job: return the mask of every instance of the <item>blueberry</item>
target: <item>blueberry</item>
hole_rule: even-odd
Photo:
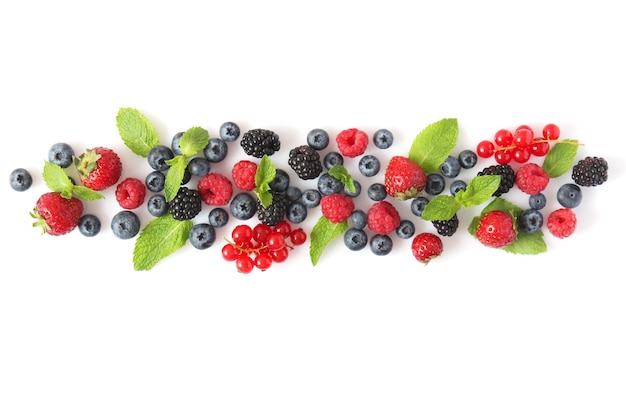
[[[372,155],[366,155],[361,157],[358,164],[358,168],[361,174],[366,177],[372,177],[376,175],[380,171],[381,165],[380,160],[376,156]]]
[[[208,161],[212,163],[217,163],[223,161],[226,157],[228,153],[228,146],[226,141],[220,138],[211,138],[206,146],[203,150],[203,154]]]
[[[16,191],[24,191],[28,189],[32,186],[33,181],[32,176],[29,171],[23,168],[17,168],[11,172],[10,177],[10,184],[12,188]]]
[[[145,182],[146,188],[150,191],[155,192],[159,192],[163,191],[165,183],[165,174],[161,171],[151,171],[146,177]]]
[[[445,178],[440,174],[436,173],[432,173],[427,175],[427,182],[424,191],[428,194],[432,196],[438,195],[438,194],[442,193],[446,186],[445,182]]]
[[[349,249],[353,251],[358,251],[366,247],[368,242],[368,236],[364,230],[352,227],[346,230],[343,237],[345,246]]]
[[[360,209],[355,209],[351,214],[350,218],[352,225],[353,228],[360,229],[364,229],[367,225],[367,213],[364,211]]]
[[[413,214],[418,217],[421,217],[422,213],[423,213],[424,209],[429,202],[428,198],[424,196],[418,196],[412,200],[410,205],[410,209]]]
[[[197,156],[191,159],[188,163],[187,168],[189,169],[191,176],[202,177],[209,173],[211,168],[211,164],[207,158]]]
[[[333,176],[327,172],[325,172],[318,177],[317,185],[319,191],[323,196],[333,194],[338,194],[342,192],[344,187],[343,183],[338,179]]]
[[[335,151],[331,151],[326,154],[323,159],[323,163],[326,169],[331,169],[333,166],[338,165],[343,165],[344,161],[343,157],[340,153]]]
[[[462,168],[467,169],[473,168],[477,163],[478,159],[477,154],[473,151],[468,149],[460,152],[458,156],[458,160]]]
[[[199,223],[192,226],[189,235],[189,241],[194,248],[202,250],[209,248],[215,243],[216,239],[216,235],[215,228],[211,225],[207,223]]]
[[[536,209],[538,210],[542,209],[546,206],[547,200],[544,194],[543,193],[539,193],[534,195],[529,196],[529,204],[530,208]]]
[[[88,237],[92,237],[96,235],[100,232],[101,228],[101,224],[100,220],[96,215],[90,214],[84,214],[80,219],[78,225],[78,229],[82,235]]]
[[[449,155],[440,166],[439,169],[441,173],[444,177],[450,178],[454,178],[458,176],[460,172],[461,168],[460,162],[459,162],[458,158]]]
[[[286,217],[289,222],[293,224],[297,224],[302,222],[306,219],[308,212],[307,207],[300,201],[291,201],[288,206],[286,212]]]
[[[393,247],[393,241],[388,235],[376,234],[370,239],[370,247],[372,251],[375,255],[381,256],[388,255],[391,251]]]
[[[403,239],[407,239],[411,238],[414,234],[416,229],[415,228],[415,224],[411,221],[407,219],[402,219],[404,220],[401,220],[400,224],[396,229],[396,233],[399,238]]]
[[[121,239],[130,239],[137,235],[140,229],[140,220],[136,213],[128,210],[123,210],[114,215],[111,222],[111,228],[114,235]]]
[[[319,206],[321,201],[322,196],[319,190],[315,189],[307,189],[303,191],[301,198],[302,203],[308,208],[314,208]]]
[[[373,138],[373,142],[376,147],[380,149],[386,149],[390,147],[393,143],[393,134],[389,130],[385,129],[379,129],[374,133]]]
[[[387,192],[384,184],[380,183],[373,183],[368,187],[367,194],[369,198],[370,199],[374,201],[380,201],[384,200],[387,196]]]
[[[185,185],[190,182],[192,175],[188,165],[187,167],[186,165],[184,172],[183,173],[183,177],[181,181],[181,185]]]
[[[236,141],[239,137],[241,132],[240,128],[236,123],[229,121],[223,123],[220,127],[219,131],[219,135],[221,139],[227,142],[232,142]]]
[[[540,230],[543,224],[543,215],[539,210],[535,209],[525,209],[517,218],[520,229],[526,232],[530,233],[534,233]]]
[[[286,192],[290,184],[290,177],[288,172],[281,168],[277,168],[276,173],[274,178],[269,185],[271,190],[277,192]]]
[[[257,199],[250,194],[246,192],[242,192],[235,195],[232,199],[229,205],[230,212],[233,217],[239,220],[247,220],[253,217],[257,211]]]
[[[180,140],[184,134],[186,132],[178,132],[172,137],[171,144],[171,148],[174,154],[177,155],[181,155],[183,154],[182,150],[180,146]]]
[[[147,205],[147,209],[150,214],[155,217],[160,217],[168,213],[169,204],[163,194],[153,194],[148,200]]]
[[[169,165],[165,161],[172,159],[175,155],[171,148],[164,145],[156,145],[150,149],[147,158],[148,163],[153,170],[160,171],[165,171],[169,169]]]
[[[312,148],[319,151],[324,149],[328,147],[330,141],[328,133],[323,129],[317,128],[310,131],[307,135],[307,144]]]
[[[350,197],[356,198],[360,195],[362,187],[361,186],[360,182],[357,180],[353,180],[354,187],[354,191],[352,191],[348,190],[344,185],[344,194]]]
[[[219,207],[215,207],[209,212],[208,216],[209,224],[216,228],[219,228],[224,226],[228,223],[229,215],[227,211],[223,208]]]
[[[575,208],[581,203],[582,199],[582,192],[581,188],[577,185],[572,183],[568,183],[563,185],[558,189],[557,194],[557,200],[563,207],[568,208]]]
[[[461,180],[454,180],[450,185],[450,192],[452,196],[456,195],[459,191],[463,190],[463,191],[467,189],[467,184],[465,181]]]
[[[73,164],[74,150],[68,143],[54,143],[50,148],[48,154],[48,158],[49,162],[53,163],[62,167],[62,168],[66,168]]]
[[[291,186],[288,186],[285,192],[285,196],[286,195],[288,200],[291,201],[295,201],[300,200],[300,199],[302,195],[302,191],[299,187],[290,185]]]

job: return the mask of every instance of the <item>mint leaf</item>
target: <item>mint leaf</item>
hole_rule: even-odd
[[[263,207],[267,207],[272,203],[273,197],[271,193],[269,184],[275,179],[276,173],[276,169],[268,155],[263,155],[259,162],[255,176],[255,183],[256,187],[254,191]]]
[[[165,179],[164,192],[165,197],[168,202],[172,200],[177,194],[183,180],[187,163],[187,158],[183,155],[177,155],[172,159],[165,161],[170,167],[167,172]]]
[[[193,223],[191,220],[180,221],[173,218],[169,213],[165,215],[154,219],[141,231],[136,240],[133,255],[134,270],[149,270],[159,261],[184,246],[188,239]]]
[[[530,233],[518,230],[517,237],[515,241],[502,249],[507,252],[517,254],[532,255],[547,252],[547,247],[543,238],[543,232],[540,230],[534,233]]]
[[[150,121],[142,114],[137,110],[133,108],[120,108],[117,115],[116,120],[117,128],[123,142],[132,152],[143,157],[147,157],[150,149],[159,144],[159,139],[156,130]]]
[[[578,140],[564,139],[556,142],[545,157],[542,168],[547,173],[550,178],[556,178],[568,171],[572,166],[579,147]]]
[[[500,210],[511,213],[515,218],[524,210],[519,207],[505,199],[501,197],[496,197],[481,211],[481,215],[483,215],[490,211],[495,210]]]
[[[414,140],[410,149],[408,157],[415,162],[419,164],[426,173],[431,173],[436,171],[449,155],[456,145],[458,137],[458,123],[456,118],[446,118],[437,122],[430,124],[419,133]]]
[[[49,189],[55,192],[59,192],[63,197],[68,199],[72,197],[74,185],[63,168],[58,165],[45,160],[44,164],[43,175],[42,173],[43,179]]]
[[[201,127],[192,127],[184,132],[179,142],[181,150],[184,156],[189,157],[193,156],[201,151],[208,145],[209,139],[209,134],[207,130]]]
[[[105,198],[103,195],[87,187],[83,186],[73,186],[73,193],[79,198],[83,200],[92,201]]]
[[[477,176],[470,180],[465,190],[460,190],[455,196],[456,201],[467,208],[482,204],[492,197],[494,192],[498,189],[501,179],[501,175],[486,175],[482,176]]]
[[[348,228],[347,219],[339,223],[333,223],[325,217],[321,216],[312,229],[310,239],[310,257],[313,267],[317,264],[324,249],[331,241],[345,232]]]
[[[354,181],[352,177],[348,172],[346,168],[342,165],[335,165],[329,169],[328,173],[332,176],[340,181],[349,192],[354,193],[356,192],[356,187]]]
[[[454,215],[460,209],[461,205],[453,196],[445,195],[440,195],[433,198],[425,207],[422,213],[421,218],[428,221],[439,220],[450,220]]]

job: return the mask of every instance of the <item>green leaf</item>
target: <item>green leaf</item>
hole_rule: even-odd
[[[123,142],[132,152],[145,158],[151,149],[155,146],[159,144],[159,139],[156,130],[151,122],[142,114],[137,109],[131,108],[120,108],[117,115],[116,120],[117,128]]]
[[[507,252],[517,254],[533,255],[547,252],[547,247],[543,238],[543,232],[540,230],[534,233],[530,233],[518,230],[517,237],[515,241],[502,249]]]
[[[183,155],[177,155],[172,159],[165,161],[170,167],[167,172],[165,179],[164,192],[165,197],[168,202],[172,200],[177,194],[183,180],[187,163],[187,158]]]
[[[201,127],[192,127],[184,132],[179,142],[182,153],[184,156],[189,157],[193,156],[201,151],[208,145],[209,139],[209,134],[207,130]]]
[[[346,168],[342,165],[335,165],[329,169],[328,173],[332,176],[340,181],[349,192],[354,193],[356,192],[356,187],[354,181],[352,177],[348,172]]]
[[[496,210],[500,210],[511,213],[515,218],[524,210],[516,205],[501,197],[496,197],[481,211],[481,215],[483,215],[490,211]]]
[[[494,192],[498,189],[501,179],[501,175],[486,175],[482,176],[477,176],[470,180],[465,190],[460,190],[455,196],[456,201],[467,208],[482,204],[492,197]]]
[[[256,187],[254,191],[263,207],[267,207],[272,203],[273,197],[271,193],[269,184],[275,179],[276,173],[276,169],[268,155],[263,155],[259,162],[255,176],[255,183]]]
[[[425,207],[422,213],[421,218],[428,221],[439,220],[450,220],[457,212],[460,209],[461,205],[453,196],[445,195],[440,195],[433,198]]]
[[[87,187],[81,186],[73,186],[73,193],[79,198],[83,200],[92,201],[100,199],[104,199],[103,195]]]
[[[149,270],[159,261],[166,257],[185,245],[188,240],[193,223],[191,220],[178,221],[169,214],[154,219],[144,227],[136,239],[133,255],[134,270]]]
[[[347,219],[339,223],[333,223],[322,215],[316,223],[311,231],[310,242],[310,257],[313,267],[317,264],[324,249],[331,241],[345,232],[348,228]]]
[[[272,203],[273,199],[273,195],[271,194],[269,184],[264,183],[257,187],[256,187],[254,191],[262,206],[266,209]]]
[[[44,181],[50,190],[60,193],[65,198],[71,199],[74,185],[63,168],[58,165],[48,161],[44,161],[44,167],[42,176]]]
[[[577,153],[579,144],[577,140],[565,139],[556,142],[546,156],[544,160],[542,168],[547,173],[550,178],[556,178],[568,171],[572,166]]]
[[[428,174],[436,171],[449,155],[456,145],[458,137],[458,122],[456,118],[445,118],[437,122],[430,124],[419,133],[414,140],[410,149],[408,157],[412,160],[420,165],[424,171]]]

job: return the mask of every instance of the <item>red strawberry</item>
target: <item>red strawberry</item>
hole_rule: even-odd
[[[411,246],[414,257],[420,262],[426,264],[431,260],[439,256],[443,250],[443,244],[440,237],[432,233],[425,232],[419,234],[414,237]]]
[[[391,158],[385,172],[385,187],[388,195],[396,199],[401,200],[411,199],[417,197],[426,186],[427,177],[421,166],[407,157],[401,156],[395,156]]]
[[[76,197],[65,198],[58,192],[49,192],[40,196],[36,203],[35,207],[31,213],[31,217],[37,220],[33,224],[34,227],[39,226],[44,233],[55,236],[66,234],[73,230],[78,224],[83,212],[83,204],[81,200]]]
[[[513,218],[507,212],[500,210],[494,210],[485,214],[480,221],[476,233],[476,237],[480,242],[489,247],[498,248],[502,248],[507,246],[516,240],[517,235]]]
[[[121,160],[117,153],[109,148],[99,147],[86,150],[86,152],[80,155],[75,161],[81,183],[85,186],[96,191],[100,191],[110,187],[118,182],[122,173],[122,165]]]

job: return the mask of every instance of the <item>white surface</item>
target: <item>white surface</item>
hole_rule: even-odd
[[[571,3],[546,1],[505,4],[449,2],[423,6],[393,1],[370,6],[317,2],[296,7],[278,2],[212,2],[200,8],[189,1],[167,4],[112,1],[97,5],[37,1],[5,4],[0,9],[0,111],[4,153],[3,176],[20,165],[33,171],[36,183],[27,193],[14,193],[5,181],[1,221],[5,240],[0,295],[0,415],[9,417],[53,415],[74,416],[466,416],[623,416],[626,412],[625,281],[619,262],[624,225],[619,202],[624,170],[624,27],[617,2]],[[288,262],[265,273],[237,274],[233,265],[220,260],[218,245],[204,252],[186,247],[148,272],[132,271],[132,241],[118,241],[106,226],[117,207],[111,190],[105,203],[88,205],[103,218],[103,233],[89,240],[76,233],[60,238],[40,237],[28,214],[44,187],[39,176],[50,144],[64,140],[79,149],[104,144],[121,151],[127,176],[148,174],[147,164],[124,149],[114,123],[119,107],[137,107],[155,124],[164,144],[177,132],[199,124],[215,135],[220,124],[231,119],[245,128],[273,128],[283,139],[282,162],[290,146],[304,142],[307,131],[320,126],[332,133],[350,127],[392,130],[397,138],[392,148],[379,155],[406,154],[414,136],[426,125],[444,117],[457,117],[460,125],[459,151],[493,135],[501,127],[558,123],[564,135],[585,143],[579,154],[605,156],[610,164],[609,183],[586,192],[578,212],[580,227],[570,239],[546,238],[549,253],[538,256],[515,256],[480,246],[465,230],[471,215],[465,212],[459,233],[445,241],[445,254],[424,268],[411,258],[407,242],[399,242],[392,255],[378,258],[367,251],[351,253],[337,240],[313,269],[306,248],[298,248]]]

